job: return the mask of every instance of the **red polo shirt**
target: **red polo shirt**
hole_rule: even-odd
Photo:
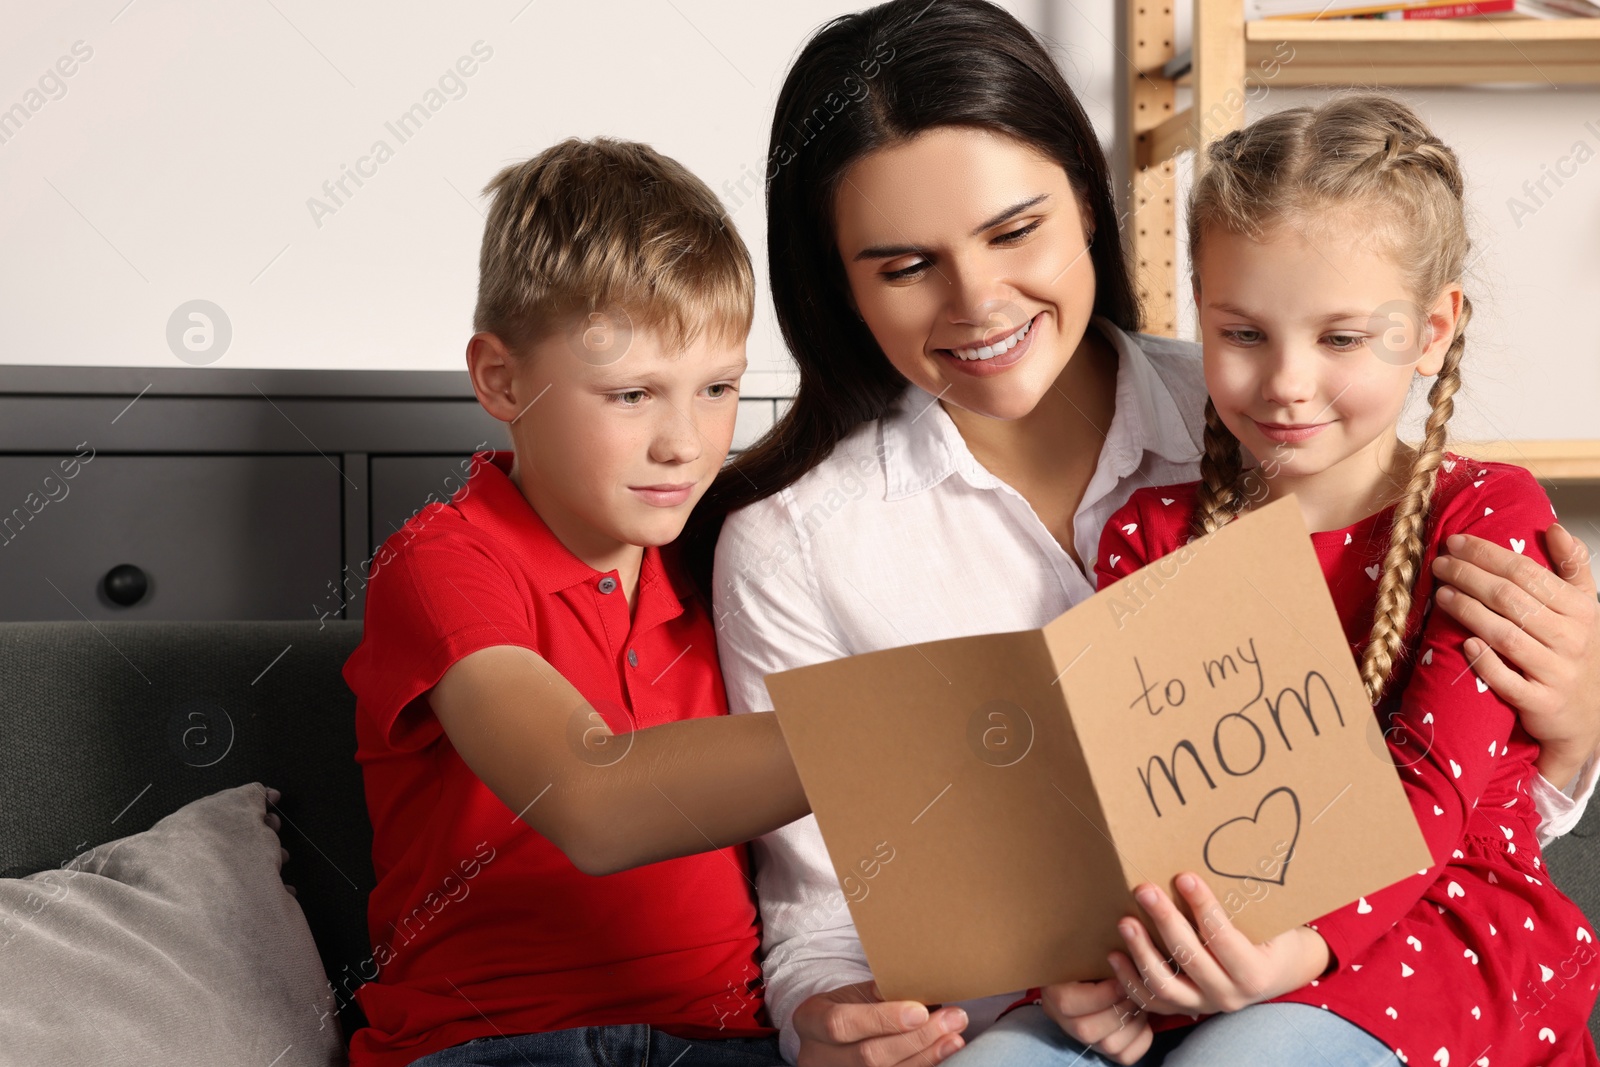
[[[342,671],[357,700],[358,751],[374,833],[373,858],[377,881],[368,906],[373,958],[353,971],[368,980],[355,994],[371,1025],[355,1034],[350,1049],[353,1067],[396,1067],[475,1037],[641,1022],[684,1037],[744,1037],[770,1034],[759,991],[759,929],[743,847],[685,857],[603,877],[583,875],[559,850],[510,811],[460,759],[423,696],[450,666],[476,649],[506,644],[535,650],[576,687],[615,732],[727,712],[713,629],[701,603],[668,570],[658,549],[645,549],[633,617],[614,572],[598,573],[563,547],[509,479],[512,452],[478,453],[467,483],[448,504],[431,504],[384,544],[371,574],[362,641]]]

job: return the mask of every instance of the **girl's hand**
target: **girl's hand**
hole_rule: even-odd
[[[1093,982],[1066,982],[1043,987],[1041,991],[1041,1004],[1047,1016],[1056,1022],[1064,1032],[1083,1044],[1093,1047],[1102,1057],[1120,1064],[1135,1064],[1149,1049],[1154,1038],[1148,1014],[1130,1000],[1118,981],[1109,979]]]
[[[1203,938],[1164,891],[1148,882],[1134,892],[1170,952],[1165,956],[1138,918],[1127,917],[1118,926],[1129,947],[1129,956],[1113,952],[1109,958],[1117,978],[1134,1002],[1160,1014],[1202,1014],[1234,1011],[1302,987],[1325,971],[1331,957],[1325,941],[1314,931],[1301,925],[1262,944],[1255,944],[1238,931],[1202,879],[1188,871],[1177,876],[1178,889],[1208,933]]]

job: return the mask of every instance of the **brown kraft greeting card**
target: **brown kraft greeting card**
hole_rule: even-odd
[[[938,1003],[1111,974],[1105,954],[1123,946],[1114,924],[1124,914],[1142,915],[1130,890],[1146,880],[1165,887],[1184,869],[1203,875],[1237,928],[1260,942],[1431,866],[1430,857],[1360,679],[1295,499],[1264,506],[1108,587],[1039,630],[958,638],[870,653],[768,675],[768,688],[882,995]]]

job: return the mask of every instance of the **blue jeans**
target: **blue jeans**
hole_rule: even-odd
[[[1262,1003],[1231,1014],[1215,1015],[1188,1029],[1157,1034],[1151,1050],[1137,1062],[1137,1067],[1240,1067],[1302,1063],[1338,1067],[1399,1067],[1394,1053],[1370,1034],[1327,1010],[1294,1003]],[[1114,1067],[1115,1062],[1069,1037],[1037,1005],[1029,1005],[1008,1014],[943,1063],[942,1067]]]
[[[576,1028],[544,1033],[478,1038],[413,1061],[411,1067],[783,1067],[776,1038],[682,1039],[641,1024]]]

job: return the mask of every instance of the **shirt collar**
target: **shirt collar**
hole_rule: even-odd
[[[1175,463],[1192,462],[1196,457],[1195,446],[1176,400],[1147,355],[1133,337],[1100,315],[1090,320],[1112,344],[1118,358],[1114,414],[1102,456],[1102,464],[1110,464],[1118,477],[1126,476],[1139,466],[1143,453],[1149,451]],[[901,499],[929,489],[956,472],[977,488],[996,488],[1002,483],[976,461],[953,421],[933,395],[911,383],[885,414],[880,424],[883,440],[887,500]]]
[[[514,457],[513,451],[487,451],[474,454],[469,479],[450,501],[467,521],[492,535],[507,551],[516,555],[538,591],[548,596],[580,584],[596,582],[606,573],[595,570],[563,545],[509,477]],[[644,547],[634,614],[635,630],[681,615],[688,585],[675,573],[657,546]]]
[[[1094,320],[1118,354],[1115,412],[1108,432],[1102,462],[1110,464],[1117,477],[1125,477],[1139,467],[1145,453],[1153,453],[1174,464],[1193,463],[1198,457],[1198,451],[1190,433],[1188,422],[1168,386],[1140,344],[1130,335],[1102,317]]]

